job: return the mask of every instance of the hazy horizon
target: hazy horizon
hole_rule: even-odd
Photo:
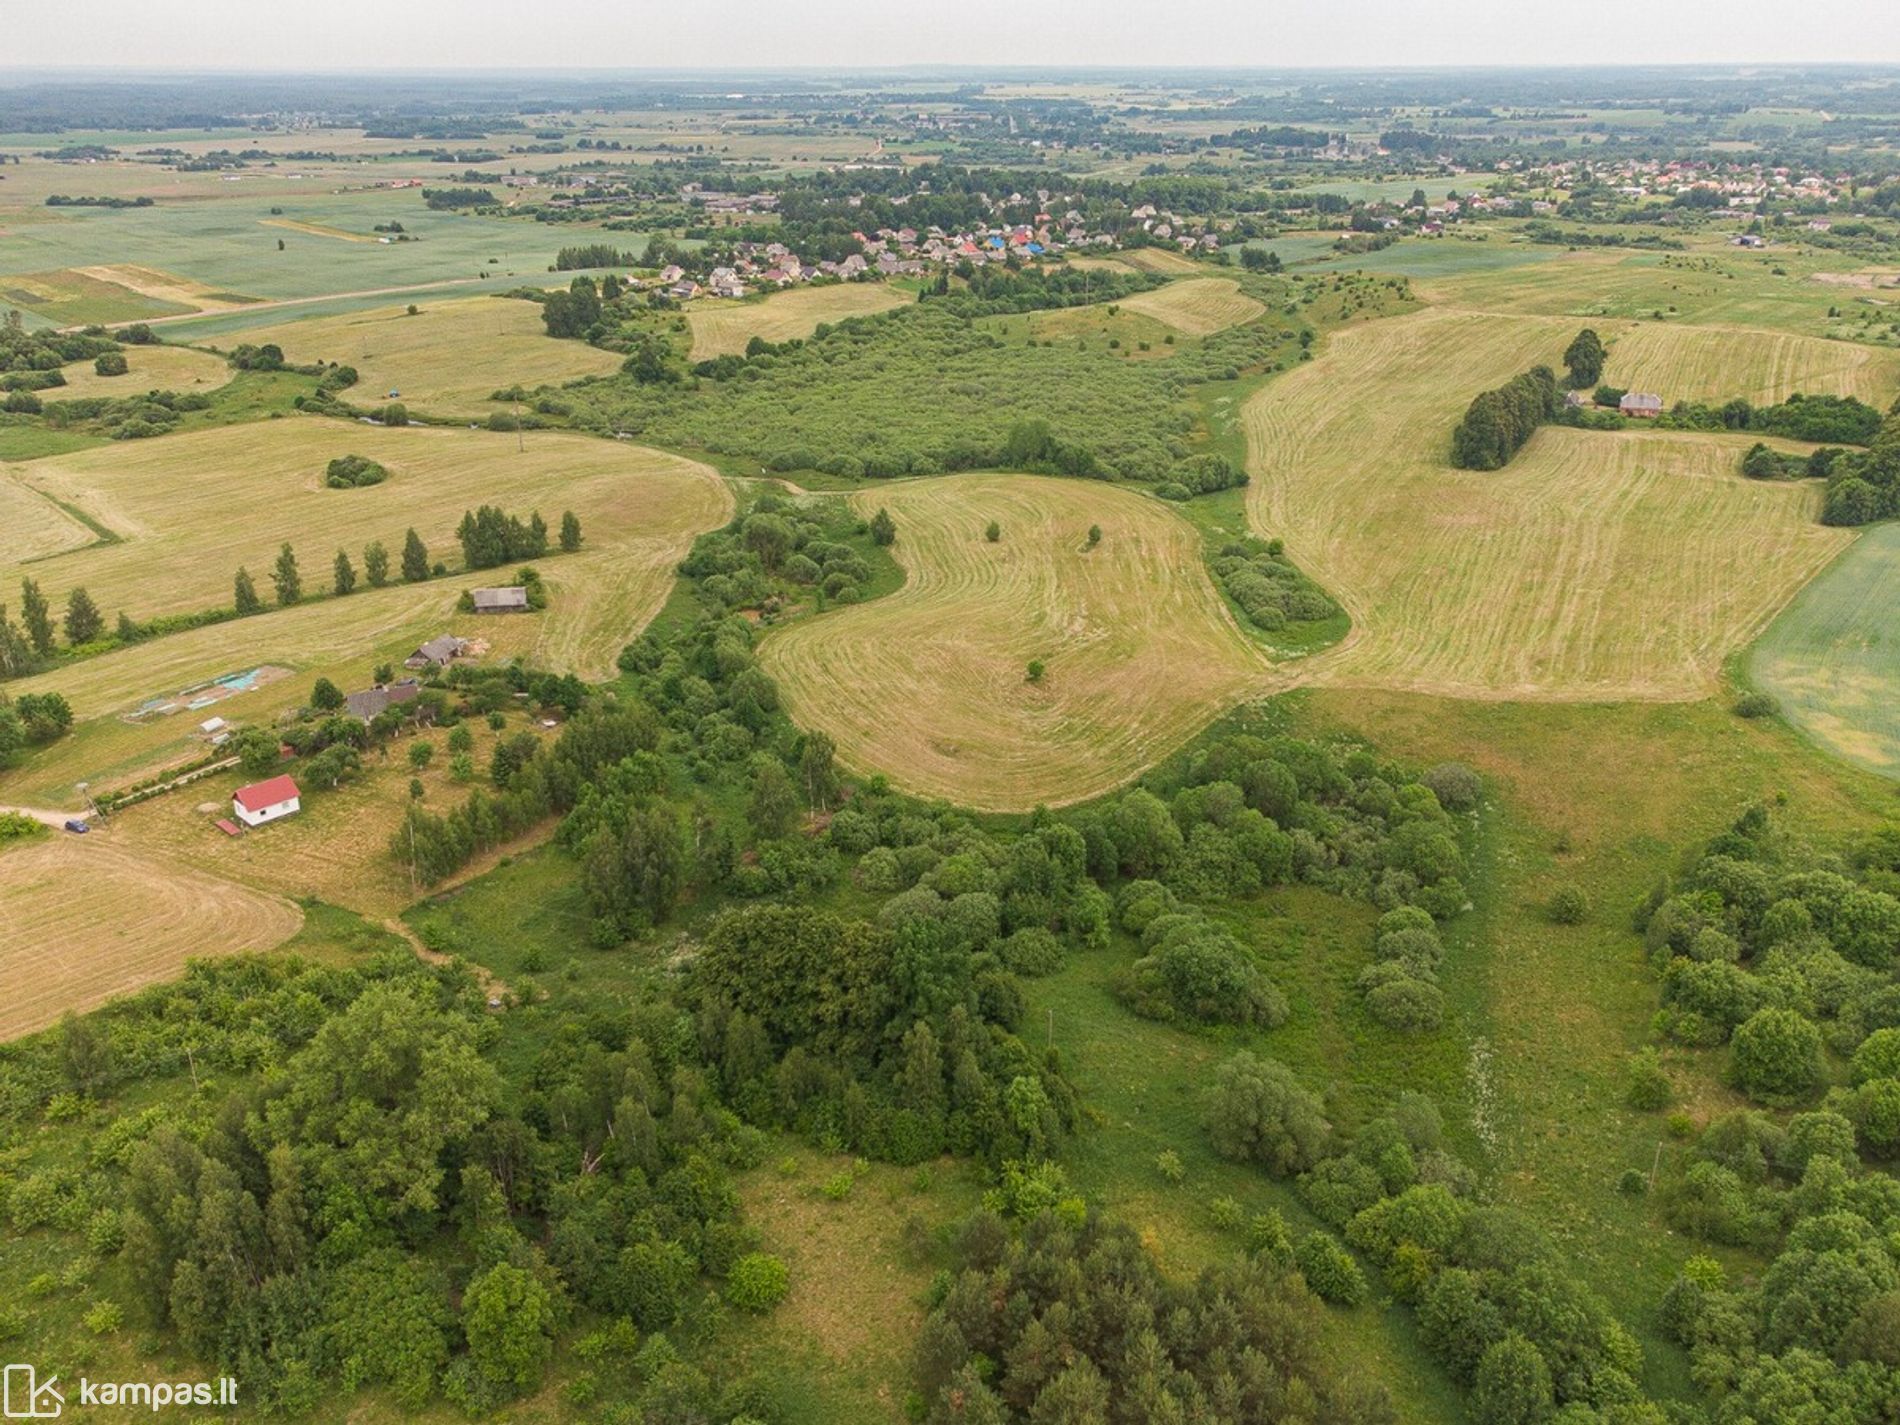
[[[371,0],[335,0],[319,10],[264,9],[238,0],[68,0],[9,16],[5,71],[98,70],[145,73],[467,72],[964,68],[1176,70],[1671,66],[1900,63],[1900,21],[1865,0],[1813,0],[1796,14],[1768,0],[1679,0],[1661,5],[1615,0],[1586,9],[1531,11],[1505,0],[1455,0],[1429,6],[1385,0],[1220,5],[1194,11],[1188,24],[1171,23],[1146,0],[1103,0],[1082,14],[978,0],[947,10],[886,13],[841,0],[806,0],[797,7],[746,3],[701,13],[648,3],[548,0],[528,14],[500,0],[413,0],[397,7]]]

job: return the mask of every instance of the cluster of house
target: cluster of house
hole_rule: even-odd
[[[932,268],[1032,260],[1070,250],[1113,249],[1122,244],[1114,234],[1089,231],[1080,212],[1072,209],[1058,216],[1038,211],[1031,221],[951,232],[937,226],[888,228],[851,233],[862,249],[837,260],[806,261],[782,241],[743,241],[732,246],[732,260],[697,276],[675,263],[659,273],[660,288],[679,301],[701,296],[739,298],[754,288],[783,288],[826,278],[843,280],[918,275]],[[1217,251],[1221,241],[1210,225],[1185,220],[1148,204],[1132,210],[1131,219],[1154,239],[1187,251]],[[1027,201],[1014,193],[997,205],[1022,205]]]
[[[1697,191],[1712,194],[1715,206],[1752,211],[1761,205],[1822,203],[1831,206],[1853,196],[1855,179],[1851,173],[1833,173],[1739,161],[1703,159],[1628,159],[1606,161],[1569,159],[1530,166],[1517,159],[1498,163],[1498,172],[1517,172],[1552,187],[1571,188],[1586,180],[1607,184],[1632,201],[1652,197],[1671,199]]]
[[[221,819],[215,825],[231,836],[300,811],[300,789],[289,774],[282,774],[238,788],[233,795],[232,815],[235,820]],[[408,677],[346,694],[343,714],[367,724],[392,707],[400,707],[418,699],[422,690],[418,677]],[[470,652],[470,640],[443,633],[419,646],[403,661],[406,668],[419,671],[445,668]],[[214,722],[224,731],[222,719],[213,719],[203,726],[208,732]]]

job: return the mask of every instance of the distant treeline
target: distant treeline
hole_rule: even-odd
[[[438,188],[426,188],[421,191],[426,205],[432,209],[445,210],[493,205],[496,201],[492,191],[486,188],[462,187]]]
[[[1558,386],[1551,368],[1540,365],[1515,377],[1501,387],[1480,393],[1471,403],[1452,436],[1451,463],[1460,469],[1494,470],[1505,465],[1539,425],[1550,421],[1559,409]]]
[[[131,199],[115,196],[93,195],[72,196],[61,194],[50,194],[45,201],[45,206],[83,206],[107,208],[139,208],[153,206],[153,199],[147,195]]]
[[[636,254],[603,243],[562,247],[556,256],[555,270],[563,271],[636,265]]]
[[[964,289],[950,290],[948,271],[941,273],[933,286],[922,297],[966,319],[1113,302],[1162,285],[1168,279],[1150,273],[1118,273],[1069,267],[1050,269],[1032,268],[1017,272],[991,267],[971,269]]]
[[[1750,431],[1817,443],[1870,444],[1882,428],[1882,416],[1878,409],[1850,396],[1804,396],[1797,392],[1780,404],[1758,407],[1739,397],[1720,405],[1684,402],[1675,405],[1656,421],[1660,428],[1708,431]]]

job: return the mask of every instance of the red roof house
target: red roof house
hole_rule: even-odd
[[[280,775],[237,789],[233,797],[233,813],[244,825],[254,827],[300,811],[300,791],[292,777],[286,774]]]

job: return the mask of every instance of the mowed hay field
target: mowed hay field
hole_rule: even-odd
[[[1660,393],[1668,405],[1680,400],[1719,401],[1738,396],[1758,405],[1776,403],[1795,393],[1853,396],[1884,409],[1900,390],[1900,351],[1786,333],[1724,328],[1681,329],[1653,323],[1633,325],[1609,338],[1604,379],[1617,387]]]
[[[1828,260],[1786,251],[1746,252],[1713,240],[1681,253],[1586,250],[1533,258],[1528,243],[1498,247],[1496,257],[1524,257],[1508,266],[1491,265],[1437,275],[1418,274],[1416,290],[1429,301],[1491,312],[1653,322],[1711,324],[1820,335],[1829,327],[1829,308],[1843,304],[1842,288],[1811,280],[1823,272]],[[1452,245],[1440,243],[1425,251],[1454,255]],[[1612,365],[1604,375],[1616,385],[1624,384]],[[1411,243],[1374,256],[1415,251]]]
[[[137,618],[230,605],[234,570],[247,566],[268,601],[272,563],[285,540],[297,551],[306,592],[328,590],[333,554],[343,547],[361,571],[364,545],[380,539],[396,561],[408,527],[416,528],[436,561],[461,562],[452,536],[464,510],[488,502],[525,517],[537,508],[553,528],[568,508],[582,521],[585,545],[580,556],[549,556],[544,571],[554,586],[550,620],[571,616],[579,600],[598,614],[623,604],[628,622],[640,619],[643,592],[658,592],[692,535],[724,518],[730,498],[713,472],[694,462],[634,445],[565,434],[531,433],[518,450],[516,435],[425,427],[379,428],[313,417],[294,417],[96,448],[13,466],[19,481],[81,510],[122,538],[27,567],[0,567],[0,584],[15,588],[22,573],[36,577],[57,606],[75,585],[85,586],[110,620],[122,608]],[[385,464],[390,478],[371,488],[337,490],[322,483],[328,460],[352,452]],[[602,677],[612,661],[595,657],[576,670]],[[563,612],[562,590],[574,591]]]
[[[1458,471],[1446,463],[1450,432],[1471,396],[1538,362],[1554,364],[1576,329],[1575,321],[1430,309],[1345,330],[1330,339],[1322,355],[1264,389],[1242,412],[1249,445],[1249,514],[1259,533],[1285,538],[1290,552],[1351,613],[1355,629],[1340,648],[1308,665],[1320,680],[1473,697],[1599,699],[1696,697],[1708,692],[1723,657],[1741,645],[1852,536],[1816,524],[1817,488],[1745,480],[1737,470],[1748,436],[1544,428],[1502,472]],[[1732,348],[1738,369],[1747,369],[1753,333],[1662,327],[1656,340]],[[1722,358],[1663,349],[1653,359],[1681,363]]]
[[[616,371],[623,358],[581,342],[547,337],[538,303],[519,298],[475,297],[419,305],[416,315],[408,315],[407,304],[288,322],[244,331],[226,339],[230,343],[277,343],[294,363],[335,362],[356,367],[360,379],[344,398],[377,405],[393,391],[413,410],[454,415],[483,415],[498,408],[490,399],[494,391],[519,384],[527,388]]]
[[[1129,249],[1119,252],[1114,260],[1141,270],[1169,274],[1190,274],[1204,270],[1193,260],[1174,250],[1156,247]]]
[[[91,360],[61,368],[66,384],[41,393],[42,401],[99,396],[134,397],[156,389],[203,394],[224,385],[232,378],[232,370],[221,356],[180,346],[126,346],[127,373],[110,377],[98,375]]]
[[[266,950],[295,934],[303,914],[286,900],[121,847],[108,832],[82,838],[63,836],[18,847],[0,856],[0,980],[8,989],[0,1010],[0,1040],[50,1025],[68,1008],[82,1011],[153,982],[175,976],[188,958]]]
[[[909,294],[883,283],[843,283],[781,291],[754,303],[712,299],[689,305],[686,316],[692,332],[691,360],[698,361],[729,354],[741,354],[753,336],[774,342],[811,336],[818,324],[888,310],[913,300]]]
[[[1798,594],[1750,650],[1747,667],[1751,681],[1778,700],[1785,715],[1824,747],[1854,764],[1900,779],[1900,587],[1900,524],[1886,524],[1867,531],[1831,566]]]
[[[969,475],[897,484],[853,498],[864,514],[887,506],[900,531],[893,551],[908,579],[894,595],[770,633],[760,651],[797,721],[829,732],[850,767],[886,773],[908,790],[982,810],[1016,810],[1075,801],[1111,788],[1138,773],[1246,692],[1276,686],[1271,664],[1234,623],[1202,569],[1198,533],[1157,500],[1099,483],[1017,475]],[[1032,658],[1047,665],[1040,685],[1025,680]],[[1091,524],[1104,530],[1100,546],[1085,550]],[[999,543],[984,539],[991,519],[1003,529]]]
[[[46,497],[24,484],[16,474],[17,467],[0,463],[0,565],[15,565],[35,560],[91,542],[96,535]],[[17,599],[17,587],[9,593]]]
[[[1221,278],[1200,278],[1173,282],[1160,288],[1123,299],[1120,305],[1134,312],[1151,317],[1189,336],[1206,336],[1253,319],[1266,310],[1261,303],[1241,292],[1235,280]]]
[[[481,619],[455,611],[461,589],[513,571],[463,575],[322,599],[158,638],[20,681],[15,692],[60,691],[79,719],[73,732],[0,777],[0,800],[65,802],[76,779],[114,787],[200,754],[187,713],[135,725],[119,714],[208,679],[271,664],[295,675],[222,700],[214,710],[234,722],[263,722],[306,699],[314,677],[327,676],[347,690],[367,686],[373,666],[445,631],[489,641],[494,659],[520,654],[539,666],[597,679],[611,676],[618,653],[656,613],[673,587],[676,566],[696,535],[728,518],[732,497],[714,472],[693,462],[625,443],[542,435],[528,437],[526,456],[514,453],[514,437],[444,430],[379,430],[311,419],[238,427],[85,453],[174,457],[139,474],[107,466],[96,484],[90,470],[65,472],[77,501],[92,506],[130,537],[7,570],[10,587],[24,574],[37,578],[58,606],[71,583],[86,583],[112,616],[102,590],[121,590],[120,579],[142,580],[172,608],[229,606],[229,579],[241,553],[224,541],[256,538],[241,551],[268,601],[272,540],[288,534],[299,548],[306,591],[328,590],[331,554],[343,543],[361,570],[361,545],[380,537],[397,559],[403,530],[413,518],[436,556],[460,563],[451,533],[463,507],[487,500],[521,512],[537,502],[552,525],[571,506],[583,521],[584,547],[540,562],[551,600],[542,613]],[[305,489],[323,459],[356,448],[389,464],[393,476],[380,487],[343,491]],[[280,488],[292,490],[291,510],[337,511],[368,524],[313,533],[286,516]],[[135,553],[141,546],[165,549],[127,571],[91,561],[95,555]],[[521,459],[545,486],[540,494],[507,485],[508,465]],[[188,490],[173,511],[141,480]],[[381,513],[350,512],[357,499],[397,493]],[[217,477],[247,450],[253,463],[245,479]],[[220,516],[211,496],[221,487],[239,502]],[[48,461],[10,470],[15,481]]]

